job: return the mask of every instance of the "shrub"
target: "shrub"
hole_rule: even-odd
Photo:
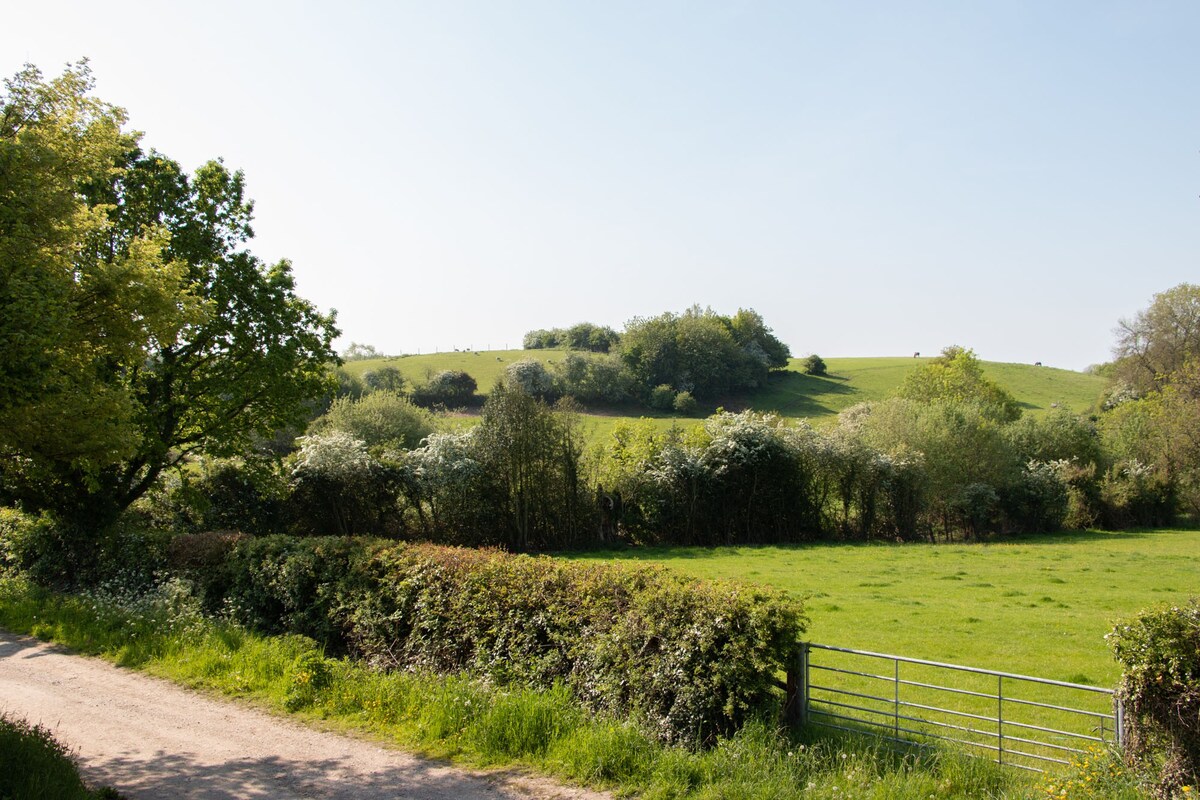
[[[812,354],[807,357],[803,363],[805,374],[823,376],[827,374],[827,365],[820,356],[816,354]]]
[[[544,364],[532,358],[527,358],[514,362],[506,367],[504,377],[505,384],[508,388],[521,391],[532,397],[545,398],[552,394],[554,387],[554,381]]]
[[[398,533],[400,529],[399,513],[397,508],[398,476],[395,468],[378,460],[368,453],[364,443],[345,432],[336,431],[300,438],[301,448],[296,454],[292,474],[289,508],[292,531],[310,534],[373,534]]]
[[[321,691],[329,687],[333,676],[330,662],[314,647],[296,656],[288,671],[287,678],[287,688],[284,705],[288,711],[295,711],[312,705]]]
[[[436,407],[453,408],[471,405],[476,399],[477,384],[475,379],[466,372],[457,370],[447,370],[434,374],[428,381],[413,388],[410,397],[413,403],[429,408]]]
[[[46,513],[31,515],[12,508],[0,508],[0,568],[24,573],[37,583],[50,586],[61,574],[63,566],[62,559],[66,557],[66,552],[59,533],[52,518]]]
[[[1008,529],[1029,532],[1052,532],[1061,529],[1068,514],[1070,502],[1068,488],[1055,464],[1043,462],[1031,461],[1018,480],[1004,490],[1001,500],[1001,507]]]
[[[263,460],[223,459],[212,459],[202,462],[200,474],[189,481],[188,491],[179,493],[179,500],[190,500],[192,507],[189,514],[195,521],[196,527],[201,530],[237,530],[258,535],[277,532],[282,528],[287,487],[286,481],[280,473],[277,463]]]
[[[650,393],[647,402],[650,408],[666,411],[673,408],[675,397],[675,392],[671,386],[666,384],[662,384],[653,388]]]
[[[676,412],[686,415],[693,415],[697,410],[698,406],[698,402],[690,392],[686,391],[680,391],[674,398],[673,403],[673,407]]]
[[[355,592],[364,574],[362,566],[381,545],[372,540],[337,537],[300,538],[284,536],[237,540],[229,550],[222,568],[192,574],[204,606],[211,610],[221,609],[236,622],[271,634],[292,633],[309,637],[331,651],[341,652],[346,649],[341,608]]]
[[[597,402],[614,403],[628,401],[633,395],[633,379],[620,359],[614,355],[604,354],[600,355],[571,352],[552,366],[556,392],[564,396],[570,396],[582,402]]]
[[[1100,483],[1102,511],[1101,523],[1108,529],[1119,529],[1134,526],[1162,526],[1170,524],[1174,518],[1176,510],[1175,486],[1170,479],[1160,474],[1151,467],[1134,459],[1114,466],[1106,473]]]
[[[1107,638],[1123,671],[1116,693],[1125,707],[1127,753],[1134,762],[1156,773],[1156,794],[1164,798],[1184,796],[1182,787],[1200,787],[1200,598],[1193,598],[1184,605],[1164,606],[1144,611],[1131,620],[1117,625]]]
[[[308,430],[312,434],[340,431],[362,441],[371,453],[378,455],[388,449],[401,450],[414,448],[435,429],[434,416],[393,390],[379,390],[357,399],[341,398],[335,401],[326,414],[314,421]]]

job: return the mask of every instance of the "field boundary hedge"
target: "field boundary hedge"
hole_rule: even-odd
[[[785,594],[754,587],[689,579],[659,567],[590,564],[486,550],[344,538],[244,537],[199,534],[177,539],[170,559],[177,572],[193,579],[206,606],[260,631],[309,635],[333,651],[347,652],[379,668],[471,675],[495,682],[542,688],[564,685],[587,707],[639,720],[662,741],[704,745],[741,727],[753,714],[783,708],[775,676],[793,662],[808,622],[801,603]]]

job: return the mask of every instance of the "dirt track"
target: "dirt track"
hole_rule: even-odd
[[[607,796],[559,786],[549,781],[502,773],[471,773],[349,737],[316,730],[230,702],[212,699],[97,659],[82,657],[32,639],[0,631],[0,711],[47,726],[61,742],[73,749],[89,782],[112,785],[130,798],[318,798],[345,799],[416,798],[420,800],[504,800],[508,798],[568,798],[574,800],[598,800]]]

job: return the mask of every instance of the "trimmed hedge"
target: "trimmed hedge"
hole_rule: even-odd
[[[800,603],[782,594],[749,587],[692,581],[660,568],[630,568],[430,545],[399,545],[355,539],[271,537],[228,542],[221,568],[194,571],[208,607],[223,606],[239,621],[265,631],[303,633],[336,650],[346,650],[380,668],[469,674],[505,684],[547,688],[563,684],[589,708],[641,719],[662,741],[702,745],[738,728],[755,712],[783,706],[773,681],[794,655],[807,621]]]

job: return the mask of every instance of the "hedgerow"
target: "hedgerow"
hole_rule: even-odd
[[[378,668],[468,674],[501,684],[545,688],[564,685],[588,707],[640,719],[662,741],[700,744],[739,728],[751,715],[780,702],[773,677],[788,664],[807,622],[800,603],[783,595],[754,588],[692,581],[658,568],[633,569],[431,545],[399,545],[355,539],[268,537],[227,542],[223,564],[192,573],[208,608],[222,607],[237,621],[268,633],[304,633],[334,651],[348,651]]]
[[[1107,638],[1123,670],[1117,695],[1124,705],[1128,757],[1143,768],[1157,773],[1155,795],[1166,798],[1193,795],[1200,786],[1200,598],[1193,598],[1189,603],[1148,609],[1127,622],[1117,625]]]

